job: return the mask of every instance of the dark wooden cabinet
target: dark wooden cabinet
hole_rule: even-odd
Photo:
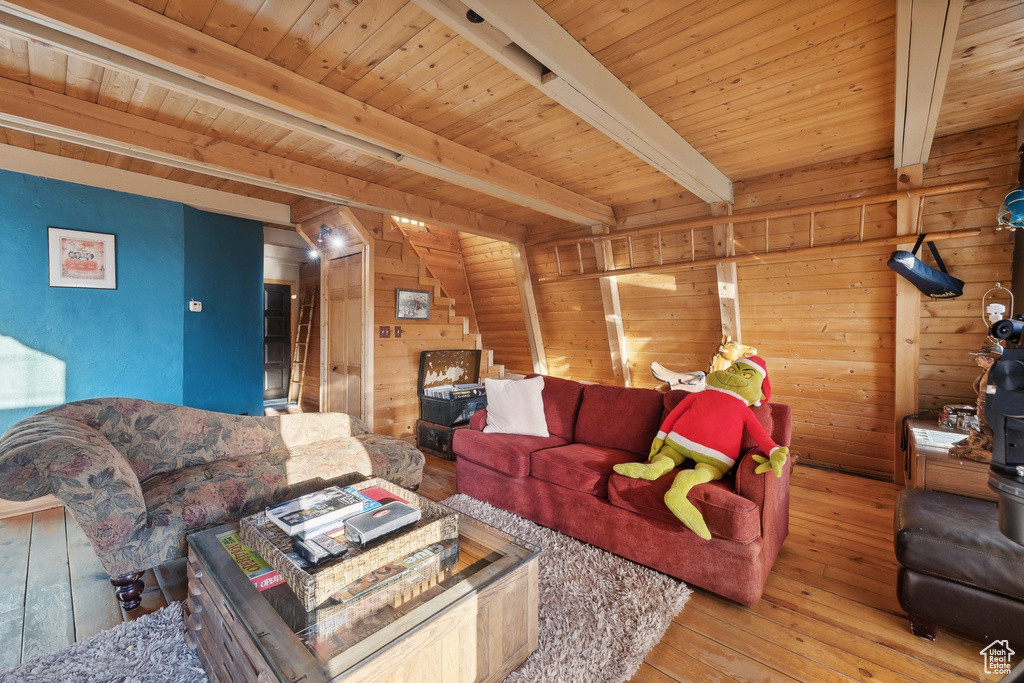
[[[453,460],[457,459],[452,450],[452,442],[456,430],[468,428],[469,424],[453,425],[449,426],[430,422],[421,419],[416,421],[417,448],[426,453],[448,460]]]

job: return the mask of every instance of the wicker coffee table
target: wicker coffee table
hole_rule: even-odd
[[[216,539],[218,534],[237,529],[237,525],[224,525],[189,536],[188,599],[185,604],[186,640],[194,646],[212,682],[230,681],[291,682],[407,680],[472,681],[499,681],[524,661],[537,647],[537,575],[539,550],[467,516],[459,514],[460,557],[456,565],[397,606],[389,605],[359,620],[358,629],[334,629],[339,607],[327,604],[307,613],[285,583],[259,593]]]

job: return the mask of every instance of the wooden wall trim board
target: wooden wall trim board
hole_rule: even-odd
[[[733,225],[758,222],[831,211],[890,203],[905,198],[930,197],[974,190],[989,185],[989,178],[970,178],[953,182],[903,190],[823,201],[819,199],[810,201],[790,202],[778,207],[731,212],[729,223]],[[693,211],[685,206],[656,211],[648,214],[636,214],[620,219],[617,230],[594,233],[590,236],[531,240],[531,246],[540,247],[568,246],[580,243],[594,243],[697,228],[709,228],[722,223],[721,216],[714,216],[693,218],[688,215]],[[676,214],[684,211],[685,215],[676,218]]]
[[[719,263],[734,263],[738,264],[755,263],[777,260],[786,260],[799,256],[808,256],[813,254],[834,253],[853,251],[876,251],[880,249],[905,243],[902,235],[869,239],[859,242],[854,241],[833,243],[809,247],[788,248],[765,253],[760,252],[741,254],[729,257],[717,257],[713,256],[658,265],[640,266],[602,271],[598,270],[576,274],[560,275],[554,274],[538,279],[542,283],[561,281],[570,282],[621,277],[632,275],[683,271],[702,268]],[[980,236],[981,231],[975,228],[942,232],[929,232],[929,240],[936,242]],[[594,250],[602,248],[599,243]]]
[[[902,416],[916,414],[919,401],[918,391],[921,315],[921,295],[918,289],[905,278],[896,277],[895,326],[894,420],[893,431],[896,435],[902,431]],[[919,201],[908,197],[897,201],[896,231],[898,235],[913,235],[919,232],[919,221],[924,219],[919,213],[921,208]],[[917,164],[897,169],[897,187],[901,190],[915,189],[923,184],[923,164]],[[905,485],[907,466],[906,454],[896,442],[893,449],[893,470],[895,483]],[[905,244],[901,248],[910,249],[913,245]]]
[[[738,291],[738,270],[735,262],[719,262],[716,266],[719,305],[721,311],[722,333],[738,341],[742,340]],[[712,226],[714,236],[716,256],[730,257],[735,255],[735,241],[734,226],[731,222]],[[710,205],[712,216],[727,216],[732,214],[732,204],[721,202]]]
[[[525,245],[520,242],[513,242],[509,244],[521,300],[533,367],[535,373],[547,375],[548,371],[546,355],[531,275],[527,258],[525,254]]]
[[[623,386],[631,386],[631,381],[626,340],[623,327],[622,314],[617,279],[613,276],[600,278],[600,288],[609,345],[610,357],[614,376],[622,382]],[[595,244],[596,268],[600,271],[612,270],[613,258],[610,245],[606,242]],[[606,234],[610,229],[606,226],[595,226],[591,229],[594,234]]]

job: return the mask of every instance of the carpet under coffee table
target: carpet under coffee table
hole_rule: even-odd
[[[376,631],[353,638],[342,629],[318,634],[313,646],[306,627],[321,618],[307,616],[284,583],[259,594],[217,540],[217,535],[237,527],[228,524],[189,536],[188,581],[190,598],[186,603],[186,623],[211,682],[280,681],[419,680],[429,668],[438,674],[425,678],[448,681],[499,681],[518,666],[537,648],[538,549],[462,514],[459,527],[460,558],[451,576],[389,612]]]

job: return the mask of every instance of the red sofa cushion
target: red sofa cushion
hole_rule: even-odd
[[[531,453],[537,450],[564,445],[568,440],[557,436],[546,437],[479,432],[472,429],[455,430],[453,441],[453,451],[457,456],[513,477],[526,477],[530,475],[531,463]]]
[[[604,385],[586,385],[576,424],[574,443],[590,444],[647,455],[660,426],[664,394],[655,390]]]
[[[637,454],[627,451],[586,444],[571,444],[535,452],[532,457],[530,473],[533,478],[538,479],[603,498],[607,497],[608,481],[615,464],[626,462],[635,462]]]
[[[573,440],[577,416],[583,396],[584,385],[574,381],[545,375],[542,396],[546,421],[549,434],[561,437],[567,442]],[[537,375],[528,375],[528,378]]]
[[[734,493],[732,475],[721,480],[696,486],[688,493],[688,498],[701,512],[712,536],[742,543],[750,543],[761,536],[760,506]],[[650,518],[682,526],[680,522],[665,505],[664,496],[680,470],[676,469],[654,481],[634,479],[613,473],[607,483],[607,495],[610,502],[616,506]]]

